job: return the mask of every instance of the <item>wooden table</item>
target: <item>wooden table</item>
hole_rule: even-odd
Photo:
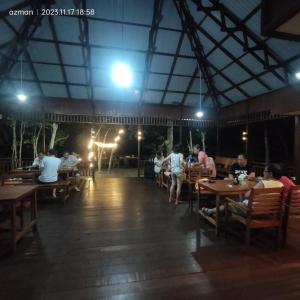
[[[36,231],[37,213],[37,204],[36,193],[37,185],[26,185],[22,186],[0,186],[0,204],[4,204],[5,206],[9,207],[10,211],[11,237],[11,245],[13,253],[17,252],[16,251],[16,244],[27,232],[31,230]],[[31,205],[30,206],[31,214],[30,223],[25,225],[23,219],[23,202],[25,199],[29,201]],[[21,230],[17,231],[16,215],[16,210],[18,202],[21,202],[20,217],[20,229]]]
[[[199,214],[208,221],[215,226],[216,234],[219,235],[220,227],[220,216],[219,209],[221,202],[221,197],[228,196],[241,196],[249,190],[255,185],[255,181],[248,181],[244,184],[240,185],[233,184],[233,180],[215,180],[210,182],[208,181],[203,181],[199,180],[198,182],[200,194],[201,194],[200,186],[206,190],[210,191],[216,195],[216,211],[215,218],[208,216],[202,212],[199,208],[199,204],[200,197],[198,197],[198,211],[197,215],[199,219]],[[199,222],[197,222],[197,227],[199,227]]]
[[[31,173],[35,174],[36,176],[40,175],[40,170],[36,169],[30,169],[32,170],[26,169],[27,170],[19,169],[14,169],[9,172],[11,174],[15,174],[17,177],[17,175],[22,176],[22,174],[26,174],[24,175]],[[72,178],[73,176],[74,178],[75,169],[73,168],[68,168],[64,167],[58,170],[58,172],[59,175],[66,175],[67,178],[65,179],[69,179],[70,173]]]

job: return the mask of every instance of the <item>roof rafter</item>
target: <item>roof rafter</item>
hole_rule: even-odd
[[[63,65],[63,61],[62,56],[58,42],[57,33],[53,19],[51,15],[49,15],[48,18],[52,35],[54,40],[54,42],[60,65],[61,73],[62,71],[63,78],[67,92],[68,97],[71,98],[71,94],[70,89],[68,84],[68,80],[67,78],[65,69]]]
[[[0,87],[1,87],[6,77],[9,73],[15,64],[19,57],[23,52],[27,48],[28,42],[33,36],[35,32],[39,26],[44,16],[42,14],[36,15],[35,14],[27,17],[18,36],[17,34],[10,44],[10,54],[8,55],[9,59],[5,60],[0,66]],[[48,9],[53,3],[54,5],[54,0],[43,0],[39,1],[30,1],[30,4],[34,7],[40,9],[43,7]],[[26,6],[28,3],[26,1]]]
[[[153,52],[155,52],[155,47],[158,31],[159,25],[162,19],[162,14],[163,0],[154,0],[154,8],[152,22],[151,28],[149,32],[148,47],[146,54],[145,63],[145,67],[142,82],[142,87],[140,92],[139,103],[141,104],[143,101],[144,93],[148,83],[149,73],[150,69],[151,71],[151,67],[153,56]]]
[[[63,85],[66,84],[62,81],[48,80],[39,80],[40,83],[51,84]],[[68,82],[69,86],[76,86],[89,87],[89,84],[85,83]],[[145,91],[163,92],[164,90],[165,89],[150,88],[146,88]],[[107,85],[93,84],[94,87],[107,88],[109,88],[109,86]],[[184,94],[184,91],[173,90],[169,90],[170,93]],[[7,77],[7,79],[5,80],[12,81],[17,81],[20,79],[12,77]],[[23,79],[24,82],[32,82],[36,83],[36,80],[34,79]],[[199,95],[199,93],[197,92],[190,92],[190,94]],[[206,95],[206,93],[202,93],[202,95]]]
[[[163,104],[171,81],[178,57],[178,55],[180,51],[183,41],[185,33],[185,32],[183,29],[181,32],[177,46],[176,52],[174,56],[171,68],[168,76],[167,83],[166,83],[164,92],[162,97],[161,100],[160,104]]]
[[[27,48],[24,49],[24,50],[26,58],[27,58],[31,71],[33,74],[37,84],[40,92],[42,96],[45,96],[40,82],[39,83],[39,79],[33,63],[31,57]],[[19,36],[19,33],[11,23],[5,18],[3,18],[4,23],[13,31],[16,36]],[[23,61],[24,63],[24,60]]]
[[[254,33],[234,14],[226,7],[217,0],[209,0],[213,6],[214,10],[220,12],[221,20],[211,12],[211,6],[207,6],[203,5],[201,0],[191,0],[197,6],[198,10],[202,10],[207,13],[214,22],[220,27],[222,31],[226,31],[228,35],[238,42],[243,47],[244,51],[250,53],[256,60],[262,64],[265,69],[269,69],[277,78],[286,84],[288,84],[288,72],[290,72],[289,67],[285,64],[283,60],[276,55],[268,46],[263,40]],[[269,57],[276,61],[278,65],[284,68],[285,74],[285,78],[278,74],[274,68],[269,68],[271,67],[268,60]],[[234,25],[234,27],[228,27],[226,23],[226,18],[231,21]],[[243,41],[238,36],[233,33],[239,31],[243,33]],[[255,51],[263,51],[264,55],[264,59],[259,56]],[[256,47],[249,47],[249,40],[255,43]]]
[[[93,48],[104,49],[113,50],[117,50],[129,52],[139,53],[143,53],[147,54],[148,50],[136,49],[126,48],[109,46],[105,46],[101,45],[93,44],[90,43],[90,47]],[[58,44],[64,45],[75,46],[81,47],[83,45],[81,43],[75,42],[65,41],[57,40]],[[157,55],[173,57],[175,53],[171,53],[158,51],[153,50],[149,52],[152,56],[153,54]],[[31,41],[42,42],[54,44],[54,41],[50,39],[40,38],[30,38]],[[195,59],[195,57],[194,56],[179,54],[178,57],[191,59]]]
[[[197,25],[199,26],[195,21],[189,11],[187,4],[185,0],[182,1],[174,0],[174,3],[181,20],[182,25],[186,32],[190,42],[191,46],[196,58],[203,77],[214,104],[216,108],[220,108],[220,103],[218,99],[217,91],[211,76],[207,61],[204,54],[203,47],[199,39],[198,35],[196,31],[197,29]]]

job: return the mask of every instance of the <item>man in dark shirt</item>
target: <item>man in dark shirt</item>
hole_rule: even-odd
[[[237,163],[233,164],[231,167],[229,175],[229,179],[234,179],[238,177],[238,176],[242,174],[248,177],[249,178],[255,178],[255,173],[252,165],[248,164],[246,155],[244,154],[239,154],[237,159]]]

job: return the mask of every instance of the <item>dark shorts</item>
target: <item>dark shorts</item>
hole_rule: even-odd
[[[58,181],[59,180],[52,182],[43,182],[39,180],[38,179],[38,184],[48,184],[57,183]]]

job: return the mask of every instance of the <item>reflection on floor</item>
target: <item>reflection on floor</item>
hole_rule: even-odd
[[[156,187],[152,181],[134,178],[98,178],[96,182],[88,181],[80,193],[75,193],[65,207],[60,203],[39,203],[39,236],[28,238],[19,243],[17,256],[13,257],[1,257],[0,262],[0,299],[6,300],[21,299],[31,300],[40,299],[46,300],[129,299],[280,299],[299,299],[300,289],[300,239],[296,229],[290,234],[288,248],[277,252],[262,246],[252,247],[247,251],[236,238],[215,237],[213,228],[202,222],[201,248],[196,251],[195,228],[195,219],[189,216],[186,204],[176,207],[168,205],[166,192]]]

